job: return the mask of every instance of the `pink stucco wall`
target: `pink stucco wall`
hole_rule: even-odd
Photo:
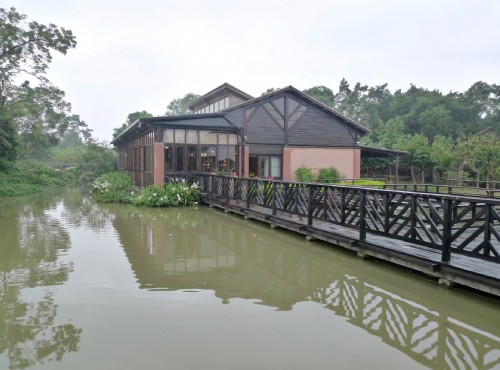
[[[325,168],[334,167],[342,173],[345,178],[352,179],[360,178],[360,150],[353,148],[287,148],[289,159],[289,171],[285,170],[285,162],[284,165],[284,180],[296,180],[295,175],[296,169],[302,166],[305,166],[312,169],[316,175],[321,168]],[[289,178],[285,178],[286,174]]]

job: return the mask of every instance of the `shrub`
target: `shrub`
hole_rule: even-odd
[[[336,168],[332,167],[328,168],[323,168],[319,170],[318,182],[319,181],[325,183],[332,183],[337,182],[343,177],[341,173]]]
[[[99,177],[92,183],[91,197],[98,202],[107,203],[119,203],[121,202],[126,203],[130,202],[130,193],[133,183],[131,178],[126,174],[122,172],[110,172]]]
[[[295,172],[295,174],[298,182],[313,182],[315,181],[315,177],[311,169],[305,166],[300,166]]]
[[[383,189],[383,188],[385,184],[383,181],[373,180],[366,180],[361,179],[357,180],[354,180],[354,182],[350,181],[346,182],[341,182],[340,185],[354,186],[365,187],[381,189]]]
[[[197,205],[200,200],[200,191],[197,184],[190,185],[183,180],[181,182],[171,183],[160,185],[154,185],[145,187],[136,195],[134,194],[131,199],[132,204],[140,206],[158,207],[167,206],[177,206],[184,205],[182,206]]]

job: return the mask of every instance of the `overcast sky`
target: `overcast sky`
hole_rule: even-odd
[[[327,86],[336,92],[341,79],[345,77],[352,86],[357,82],[371,86],[388,83],[390,90],[407,90],[411,84],[444,92],[467,90],[475,81],[500,84],[500,0],[488,0],[255,0],[16,0],[2,7],[12,6],[32,20],[47,24],[51,23],[73,30],[79,44],[65,56],[56,56],[48,74],[49,79],[66,93],[74,114],[79,114],[100,140],[111,140],[113,129],[124,123],[129,113],[145,110],[155,115],[163,115],[169,102],[190,92],[203,94],[225,82],[229,83],[253,96],[258,96],[268,88],[292,85],[301,90],[319,85]]]

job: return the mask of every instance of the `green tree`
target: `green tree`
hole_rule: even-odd
[[[26,22],[26,16],[17,12],[15,8],[5,9],[0,7],[0,120],[5,124],[0,133],[1,156],[5,159],[11,158],[18,154],[18,147],[24,145],[19,152],[24,156],[27,152],[28,145],[26,139],[32,145],[35,138],[41,142],[36,144],[42,148],[54,144],[54,140],[67,126],[67,121],[62,118],[68,111],[69,105],[63,101],[64,93],[51,85],[45,75],[52,58],[52,52],[58,52],[64,54],[71,48],[76,47],[76,40],[71,31],[51,24],[43,25],[36,22]],[[38,83],[36,87],[31,86],[29,81]],[[17,81],[27,80],[19,86]]]
[[[433,163],[431,159],[428,140],[423,134],[416,134],[412,135],[406,135],[400,139],[396,147],[396,148],[410,152],[402,158],[402,162],[410,166],[411,174],[414,183],[421,182],[419,183],[424,183],[427,175],[433,167]]]
[[[330,88],[323,86],[316,86],[311,88],[310,88],[303,91],[303,94],[304,93],[314,99],[319,101],[329,107],[333,107],[335,96],[333,92]]]
[[[450,178],[450,174],[456,175],[456,166],[458,163],[458,158],[453,141],[450,137],[439,135],[434,138],[434,139],[430,147],[430,158],[434,165],[433,178],[433,182],[439,182],[442,175]]]
[[[458,151],[462,157],[466,168],[468,168],[475,172],[479,179],[482,173],[486,181],[496,181],[500,179],[500,141],[499,135],[493,132],[489,132],[479,135],[475,135],[461,138],[457,146]]]
[[[188,105],[200,97],[200,95],[192,93],[187,93],[184,97],[175,99],[170,102],[167,107],[165,115],[170,116],[183,115],[190,114],[190,109],[189,111]]]
[[[129,126],[137,120],[141,118],[149,118],[154,116],[152,114],[148,112],[143,110],[144,111],[137,111],[129,114],[125,123],[124,123],[119,127],[113,129],[113,139],[115,138]]]

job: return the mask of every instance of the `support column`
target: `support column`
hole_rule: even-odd
[[[154,165],[154,185],[160,185],[164,184],[164,168],[165,164],[164,153],[164,142],[158,143],[155,142],[153,145],[154,153],[154,161],[153,159]]]
[[[291,162],[291,148],[287,147],[283,147],[283,160],[282,167],[283,173],[282,175],[283,181],[293,181],[291,167],[292,163]]]
[[[249,147],[250,146],[246,145],[244,147],[244,154],[243,158],[244,162],[244,171],[243,176],[245,177],[249,177],[249,151],[250,153]]]

